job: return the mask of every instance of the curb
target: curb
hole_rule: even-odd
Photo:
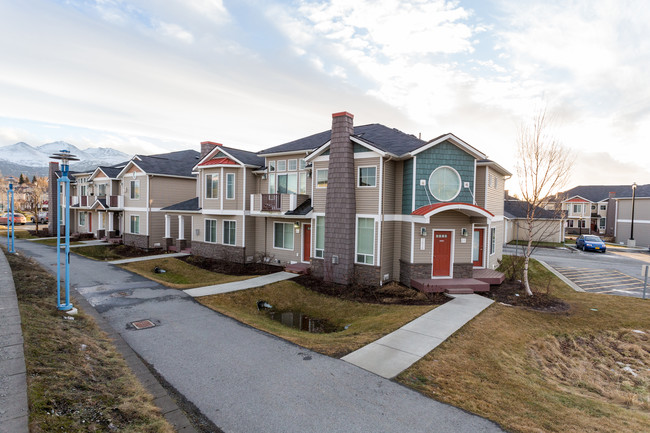
[[[8,262],[2,249],[0,249],[0,431],[18,433],[28,433],[29,412],[28,408],[26,370],[24,355],[21,321],[14,281]]]

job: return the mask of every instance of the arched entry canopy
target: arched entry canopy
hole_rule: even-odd
[[[422,217],[421,223],[429,223],[431,217],[442,212],[449,211],[456,211],[464,214],[470,217],[482,217],[486,218],[489,224],[494,216],[494,214],[479,206],[467,203],[459,203],[455,202],[453,203],[437,203],[424,206],[421,207],[412,212],[413,217]]]

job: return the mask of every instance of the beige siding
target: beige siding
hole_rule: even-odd
[[[267,222],[266,241],[267,249],[266,251],[268,256],[272,259],[271,264],[287,264],[291,262],[300,262],[301,257],[300,253],[301,253],[300,249],[302,244],[301,240],[302,232],[302,226],[299,233],[295,233],[295,228],[293,231],[293,248],[289,249],[280,249],[274,247],[274,223],[284,223],[293,224],[293,222],[285,219],[278,219],[266,218]]]
[[[139,233],[137,234],[144,235],[148,235],[146,211],[131,211],[125,210],[123,220],[123,233],[131,233],[131,216],[140,216],[139,223]]]
[[[394,280],[399,280],[399,274],[395,275],[394,272],[394,261],[396,255],[396,251],[400,251],[396,248],[395,237],[395,226],[401,224],[393,221],[384,221],[382,225],[381,248],[381,280],[384,281],[384,275],[389,274],[389,281]]]
[[[504,225],[505,227],[504,221],[493,222],[490,229],[495,229],[494,244],[494,253],[491,253],[491,246],[492,238],[489,230],[488,233],[488,241],[486,250],[488,254],[488,261],[485,267],[492,269],[496,269],[498,266],[498,260],[501,259],[503,251],[503,245]]]
[[[563,233],[562,222],[559,220],[536,220],[533,225],[533,240],[544,242],[562,242],[562,231]],[[529,239],[527,224],[524,219],[509,219],[506,224],[505,243],[515,240],[525,241]]]
[[[243,216],[235,216],[227,215],[229,216],[215,215],[195,215],[193,218],[194,230],[192,234],[192,240],[195,241],[205,242],[205,220],[216,220],[217,231],[216,232],[216,244],[223,244],[223,236],[224,232],[223,221],[236,221],[236,242],[234,246],[243,247]]]
[[[379,166],[381,158],[377,157],[378,158],[367,158],[355,159],[354,163],[355,171],[355,186],[356,212],[359,214],[378,214],[379,212],[380,171]],[[359,187],[359,167],[375,167],[376,173],[376,187]]]
[[[394,176],[395,178],[394,189],[394,214],[402,214],[402,206],[403,184],[403,161],[398,161],[393,163],[395,167],[395,172]]]
[[[396,163],[393,161],[383,161],[383,177],[382,181],[383,185],[383,213],[389,215],[399,213],[395,211],[395,199],[397,187],[396,182],[396,171],[395,167]]]
[[[412,228],[412,223],[404,222],[397,224],[396,229],[397,236],[401,237],[401,250],[400,255],[402,261],[410,263],[411,261],[411,250]]]
[[[503,215],[504,211],[504,186],[505,180],[504,176],[490,168],[488,168],[488,175],[497,179],[496,189],[493,185],[488,185],[487,190],[487,202],[484,208],[495,215]]]
[[[449,230],[454,232],[453,259],[453,263],[469,263],[471,260],[471,237],[472,225],[469,217],[461,213],[453,211],[448,211],[432,216],[429,224],[415,224],[414,263],[432,263],[433,245],[433,230]],[[426,227],[426,233],[424,245],[424,249],[421,248],[421,228]],[[465,237],[461,236],[461,229],[466,228],[469,235]]]
[[[487,167],[483,166],[477,166],[476,169],[475,192],[475,196],[477,205],[484,208],[486,207],[486,179]]]
[[[246,210],[250,210],[250,195],[258,193],[259,182],[261,182],[261,175],[254,175],[252,169],[245,169],[246,177],[246,189],[244,193],[244,204]]]
[[[223,168],[223,180],[221,190],[222,195],[223,193],[223,210],[242,210],[243,205],[244,195],[242,192],[243,182],[243,169],[239,168]],[[235,194],[234,199],[228,199],[226,194],[227,188],[227,174],[235,174]]]
[[[245,221],[245,251],[246,261],[249,262],[255,259],[256,253],[256,220],[260,218],[257,218],[248,216],[244,217]]]
[[[221,201],[223,189],[223,185],[222,172],[221,168],[205,168],[200,171],[200,201],[202,209],[211,209],[216,210],[221,209]],[[206,198],[206,175],[218,175],[219,177],[218,194],[217,198]]]
[[[313,174],[314,192],[312,196],[312,207],[314,208],[314,212],[319,213],[325,213],[327,188],[320,188],[316,187],[316,173],[318,169],[328,168],[328,161],[319,161],[313,163]]]
[[[150,190],[149,195],[151,208],[160,208],[184,201],[194,197],[196,179],[190,179],[176,178],[157,176],[150,177]]]
[[[144,208],[147,206],[147,188],[148,176],[137,176],[135,180],[129,176],[124,178],[124,182],[126,186],[124,196],[124,204],[125,208],[131,207]],[[139,194],[140,194],[138,199],[131,199],[131,181],[139,181]]]
[[[164,220],[164,214],[159,212],[153,212],[149,214],[149,248],[156,248],[161,247],[164,234],[165,225]]]

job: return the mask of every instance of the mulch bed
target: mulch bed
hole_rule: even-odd
[[[242,264],[219,260],[199,256],[189,255],[191,256],[179,257],[178,259],[197,267],[213,272],[231,275],[266,275],[277,272],[282,270],[282,267],[258,263]]]
[[[557,313],[566,312],[570,309],[570,305],[560,299],[555,297],[548,293],[534,292],[532,296],[526,295],[523,283],[519,281],[510,281],[506,280],[500,286],[492,286],[489,292],[483,293],[479,293],[492,299],[497,302],[513,306],[531,309],[536,311]]]

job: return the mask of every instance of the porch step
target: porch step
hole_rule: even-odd
[[[438,292],[439,293],[447,291],[450,289],[468,289],[473,291],[469,293],[480,291],[484,291],[486,292],[490,290],[490,285],[489,283],[472,278],[455,278],[451,279],[411,279],[411,287],[426,293]]]
[[[475,291],[469,288],[449,288],[445,290],[446,293],[451,294],[473,294],[474,292]]]
[[[499,285],[504,281],[505,277],[503,273],[494,270],[488,269],[474,269],[473,274],[473,278],[487,283],[491,285]]]
[[[310,265],[305,263],[297,263],[293,264],[290,264],[285,266],[284,270],[287,272],[299,274],[304,275],[304,274],[308,274],[310,269]]]

